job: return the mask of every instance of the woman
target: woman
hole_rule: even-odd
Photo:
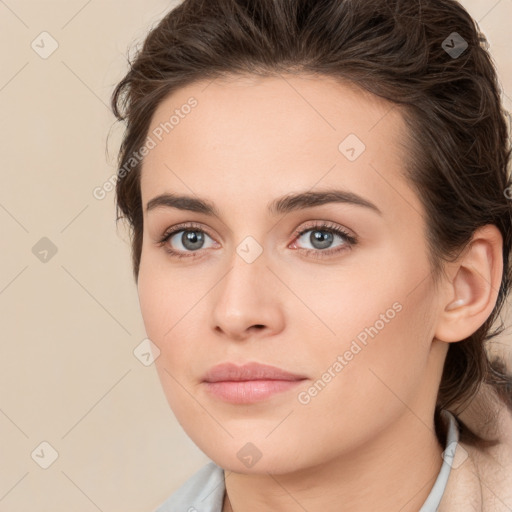
[[[188,435],[212,461],[160,506],[157,511],[397,511],[510,510],[510,394],[510,379],[502,362],[492,359],[487,344],[509,289],[512,235],[508,169],[510,152],[495,70],[474,21],[456,1],[362,0],[184,0],[152,30],[111,99],[116,116],[127,123],[116,185],[118,212],[131,226],[133,266],[145,328],[155,347],[157,369],[170,407]]]

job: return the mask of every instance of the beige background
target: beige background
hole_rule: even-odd
[[[0,304],[3,337],[0,347],[0,511],[150,512],[208,459],[187,438],[168,407],[153,366],[144,366],[133,352],[145,337],[132,275],[126,234],[115,227],[114,192],[101,201],[93,198],[92,189],[102,185],[115,171],[115,155],[121,132],[108,108],[111,91],[126,69],[124,55],[175,2],[164,1],[76,0],[62,1],[0,0],[1,65],[0,70],[0,136],[2,143],[0,206],[1,241]],[[512,18],[512,0],[467,0],[463,2],[488,37],[506,95],[504,101],[508,110],[512,110],[512,69],[509,22]],[[39,466],[51,461],[51,448],[40,443],[47,441],[59,456],[47,470]],[[51,49],[52,39],[59,47],[47,59],[40,56]],[[45,262],[41,261],[50,245],[48,238],[58,252],[48,252]],[[109,155],[105,155],[106,139],[110,132]]]

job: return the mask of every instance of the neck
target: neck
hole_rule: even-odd
[[[358,512],[362,510],[374,510],[377,504],[380,512],[417,512],[426,499],[436,479],[442,464],[442,449],[436,437],[433,422],[426,424],[408,410],[398,420],[356,452],[340,455],[317,466],[304,468],[285,474],[270,473],[260,474],[244,474],[226,471],[226,498],[222,512],[259,512],[263,510],[273,510],[281,512],[295,512],[300,508],[307,510],[321,510],[325,512]]]

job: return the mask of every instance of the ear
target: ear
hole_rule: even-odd
[[[463,340],[472,334],[487,320],[495,306],[502,278],[503,268],[503,256],[502,252],[503,240],[499,229],[494,225],[487,225],[476,230],[470,243],[456,261],[448,264],[447,271],[448,279],[442,293],[442,300],[441,309],[435,334],[436,339],[446,342],[455,342]]]

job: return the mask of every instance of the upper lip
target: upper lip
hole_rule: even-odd
[[[305,376],[294,374],[277,367],[253,362],[245,364],[241,366],[229,362],[217,365],[208,370],[203,379],[206,382],[235,381],[270,380],[285,380],[287,381],[302,380],[306,378]]]

